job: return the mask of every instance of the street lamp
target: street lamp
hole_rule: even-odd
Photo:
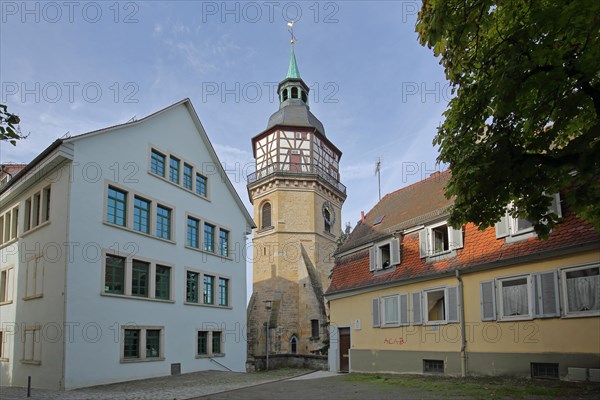
[[[270,348],[269,336],[270,312],[272,308],[272,300],[266,300],[262,302],[265,303],[265,309],[267,313],[267,316],[265,324],[266,342],[266,370],[270,369],[269,368],[269,346]]]

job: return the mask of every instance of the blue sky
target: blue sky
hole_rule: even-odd
[[[342,212],[342,224],[350,220],[354,227],[361,210],[368,211],[378,200],[375,162],[380,157],[383,162],[381,192],[385,194],[424,178],[439,167],[435,161],[437,151],[432,144],[436,128],[442,120],[450,93],[441,66],[430,50],[419,45],[414,29],[420,1],[279,1],[263,2],[209,1],[39,2],[3,1],[0,31],[0,61],[1,101],[22,118],[22,131],[31,135],[16,147],[1,143],[0,162],[28,162],[53,141],[68,132],[73,135],[140,118],[186,97],[190,98],[221,160],[226,166],[240,196],[250,210],[244,178],[252,159],[250,138],[265,129],[268,118],[278,107],[274,97],[276,83],[284,78],[288,68],[290,45],[287,21],[296,20],[296,54],[301,76],[311,88],[311,110],[324,124],[328,138],[344,153],[341,160],[341,180],[348,188],[348,197]]]

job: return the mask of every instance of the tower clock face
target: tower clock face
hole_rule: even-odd
[[[325,201],[323,204],[322,209],[322,213],[324,218],[329,225],[333,225],[334,224],[336,220],[336,216],[335,211],[333,206],[329,201]]]

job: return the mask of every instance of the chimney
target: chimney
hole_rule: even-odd
[[[365,216],[364,211],[361,211],[361,223],[364,223],[365,221]]]

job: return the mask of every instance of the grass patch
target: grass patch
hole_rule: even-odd
[[[538,380],[502,378],[459,378],[436,376],[406,375],[392,375],[378,374],[374,375],[360,374],[350,374],[343,379],[352,382],[358,382],[376,385],[394,386],[410,388],[437,393],[442,393],[446,396],[462,396],[479,399],[500,398],[534,398],[538,397],[569,398],[576,396],[586,397],[597,393],[599,386],[593,384]]]

